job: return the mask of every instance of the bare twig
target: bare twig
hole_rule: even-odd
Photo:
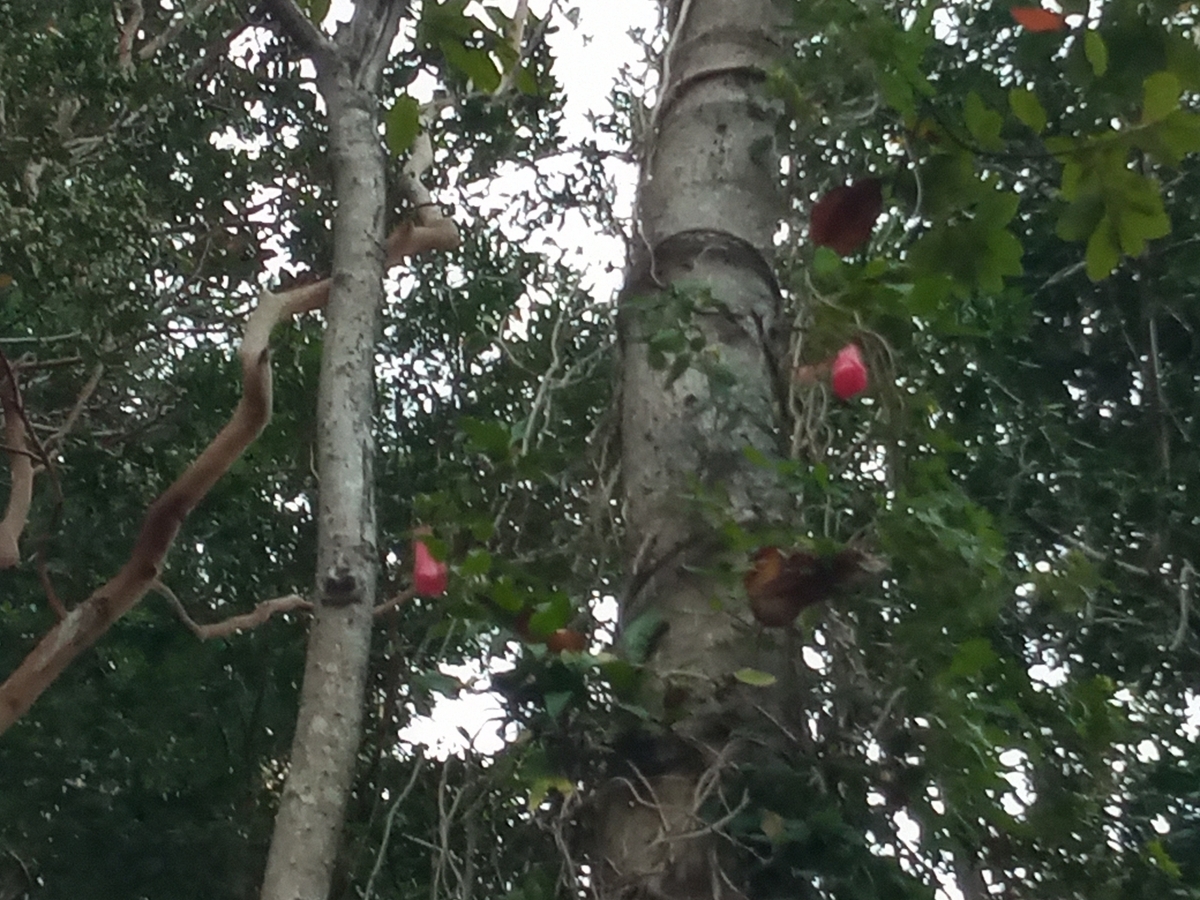
[[[48,453],[54,452],[73,428],[87,403],[98,386],[104,371],[104,366],[101,362],[94,367],[92,374],[81,390],[72,408],[61,426],[46,440],[44,445]]]
[[[416,590],[410,587],[374,607],[372,614],[377,617],[408,602],[416,596]]]
[[[138,58],[143,61],[151,59],[165,46],[175,40],[187,25],[199,18],[220,0],[197,0],[194,6],[177,14],[163,31],[159,35],[142,46],[138,52]]]
[[[373,895],[373,885],[381,869],[386,851],[388,846],[395,817],[401,805],[413,788],[423,765],[424,757],[418,756],[414,764],[413,770],[407,783],[390,807],[385,821],[385,825],[375,863],[364,890],[364,900],[370,900]]]
[[[1190,561],[1185,561],[1181,569],[1178,592],[1180,613],[1178,625],[1170,646],[1170,651],[1178,651],[1183,645],[1186,639],[1189,627],[1190,611],[1192,596],[1192,587],[1195,571]]]
[[[298,610],[307,612],[312,610],[312,603],[295,594],[287,595],[259,602],[251,612],[237,615],[216,623],[202,624],[194,622],[177,596],[167,585],[156,579],[149,587],[167,599],[180,619],[201,640],[208,640],[212,638],[225,637],[258,627],[277,613],[284,613]]]

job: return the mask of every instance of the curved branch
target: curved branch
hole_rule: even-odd
[[[298,610],[311,611],[312,604],[299,595],[293,594],[262,601],[257,604],[251,612],[232,616],[219,622],[201,625],[192,619],[181,602],[172,590],[160,581],[155,580],[150,587],[169,601],[181,621],[202,641],[217,637],[226,637],[255,628],[267,621],[274,614]]]
[[[275,325],[284,320],[322,307],[328,302],[330,279],[278,293],[264,291],[248,321],[239,351],[244,393],[228,423],[177,480],[149,505],[130,557],[116,575],[56,623],[0,687],[0,734],[20,718],[75,657],[96,642],[116,620],[135,606],[158,581],[164,559],[186,516],[268,424],[272,403],[272,382],[268,342]],[[388,266],[427,249],[451,249],[459,244],[456,226],[440,214],[429,224],[402,224],[388,240]],[[229,621],[254,623],[287,606],[288,597],[260,604],[255,611]],[[24,423],[20,415],[9,415],[6,407],[5,428],[12,422]],[[32,469],[29,456],[19,454]],[[231,631],[248,626],[234,624]]]

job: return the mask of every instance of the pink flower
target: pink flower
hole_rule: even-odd
[[[421,529],[413,539],[414,560],[413,578],[415,591],[419,596],[436,597],[445,593],[448,581],[448,566],[443,562],[435,559],[423,540],[423,536],[429,533],[428,529]]]
[[[833,392],[839,399],[847,400],[865,390],[868,385],[868,373],[858,346],[853,342],[843,347],[836,356],[831,367],[831,380]]]

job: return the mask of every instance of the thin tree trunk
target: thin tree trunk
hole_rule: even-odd
[[[384,251],[385,167],[379,131],[377,90],[380,66],[398,22],[398,11],[385,2],[363,2],[333,48],[305,29],[303,20],[287,23],[309,43],[328,110],[337,212],[334,222],[334,265],[318,395],[318,531],[317,608],[311,630],[292,756],[270,849],[262,893],[263,900],[327,900],[360,740],[363,698],[377,585],[377,545],[373,474],[374,351],[383,296]],[[276,2],[276,12],[287,18],[295,8]]]
[[[779,52],[781,18],[773,0],[671,0],[667,18],[670,35],[664,55],[663,85],[643,156],[636,234],[620,312],[622,355],[622,451],[630,588],[620,613],[623,624],[652,609],[668,626],[650,661],[661,702],[689,711],[670,739],[629,760],[628,773],[603,789],[596,850],[600,897],[710,898],[737,894],[720,863],[720,849],[700,814],[718,780],[713,777],[732,754],[733,709],[752,709],[730,676],[746,662],[746,612],[724,583],[704,571],[722,546],[712,525],[694,504],[697,490],[718,492],[729,499],[727,514],[745,525],[763,520],[774,504],[766,472],[746,463],[745,448],[778,453],[778,374],[771,336],[780,333],[780,294],[772,272],[772,242],[781,213],[779,165],[772,136],[779,113],[763,89],[766,74]],[[704,337],[706,344],[676,381],[651,365],[647,338],[674,326]],[[680,305],[680,297],[696,306],[690,314]]]

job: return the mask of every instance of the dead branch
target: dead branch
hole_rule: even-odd
[[[114,576],[53,626],[0,687],[0,734],[19,719],[76,656],[96,642],[115,621],[135,606],[158,580],[165,556],[188,514],[266,426],[271,414],[272,383],[268,343],[273,328],[281,321],[321,307],[328,301],[329,280],[276,294],[264,291],[246,326],[239,352],[243,378],[243,394],[229,422],[178,479],[150,504],[127,563]],[[388,241],[388,263],[423,250],[457,246],[457,229],[443,222],[402,226]],[[6,428],[15,417],[6,413]]]
[[[0,374],[0,406],[4,414],[4,442],[8,450],[11,480],[8,502],[4,518],[0,522],[0,570],[15,567],[20,561],[19,540],[27,522],[31,505],[34,474],[33,458],[24,450],[28,437],[16,373],[5,356],[0,354],[3,370]]]
[[[229,636],[258,627],[277,613],[284,613],[297,610],[311,611],[313,607],[311,602],[296,594],[287,595],[259,602],[251,612],[235,615],[217,623],[199,624],[192,619],[174,592],[162,582],[156,579],[149,588],[165,597],[170,603],[178,616],[191,631],[201,640]]]

